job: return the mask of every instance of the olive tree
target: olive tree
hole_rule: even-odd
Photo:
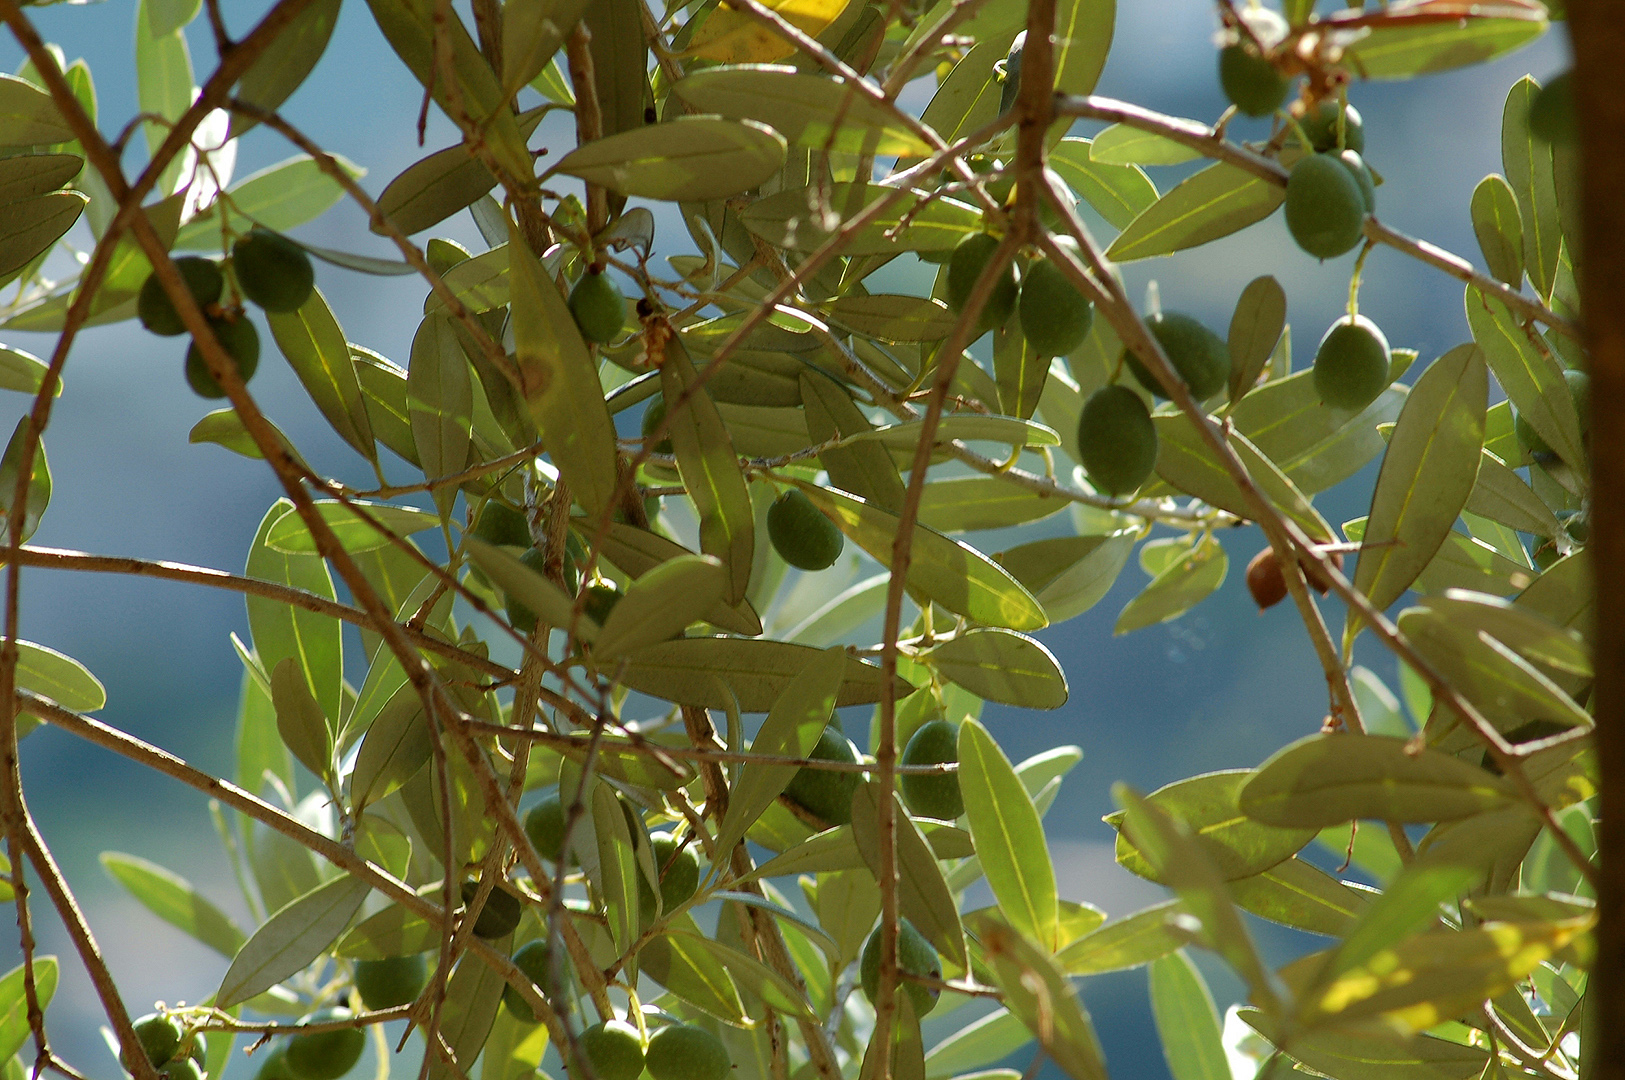
[[[1592,564],[1591,395],[1577,256],[1617,262],[1618,146],[1593,139],[1621,109],[1603,81],[1611,23],[1585,44],[1577,77],[1511,85],[1499,133],[1504,165],[1470,199],[1482,265],[1386,226],[1351,87],[1483,62],[1549,32],[1540,4],[1217,5],[1216,75],[1233,105],[1214,125],[1091,95],[1112,43],[1114,0],[707,0],[663,10],[631,0],[366,0],[378,30],[460,135],[369,196],[346,161],[280,114],[323,53],[340,0],[279,0],[252,26],[231,26],[215,1],[141,0],[137,31],[139,122],[108,138],[88,66],[41,39],[24,8],[0,2],[28,64],[1,82],[3,328],[58,333],[50,358],[0,351],[0,386],[33,394],[0,463],[8,530],[0,696],[0,799],[24,963],[0,982],[7,1073],[105,1074],[53,1052],[48,1023],[55,964],[34,955],[31,908],[54,906],[101,998],[121,1065],[139,1080],[213,1080],[243,1048],[263,1080],[338,1080],[372,1044],[433,1080],[513,1080],[563,1069],[588,1080],[1018,1076],[997,1066],[1020,1048],[1082,1080],[1107,1072],[1075,979],[1145,964],[1169,1069],[1181,1080],[1230,1075],[1227,1050],[1252,1054],[1262,1074],[1568,1077],[1625,1073],[1616,957],[1618,897],[1600,871],[1598,751],[1619,669]],[[1149,793],[1117,788],[1118,862],[1172,891],[1166,903],[1116,916],[1059,896],[1043,825],[1075,748],[1012,763],[978,718],[983,703],[1052,710],[1068,701],[1067,679],[1034,632],[1092,608],[1136,553],[1152,580],[1116,617],[1120,633],[1179,618],[1226,581],[1225,530],[1254,522],[1270,542],[1244,575],[1261,608],[1291,599],[1327,683],[1299,738],[1252,769],[1204,774]],[[53,495],[45,450],[59,382],[83,327],[125,319],[183,342],[192,390],[223,401],[189,436],[264,462],[281,484],[238,573],[28,545]],[[113,851],[102,862],[138,901],[230,960],[210,1000],[156,1011],[122,996],[23,796],[17,739],[44,722],[205,792],[254,926],[243,928],[171,870]],[[136,574],[242,592],[248,613],[234,775],[216,777],[93,717],[106,693],[81,663],[26,638],[17,613],[25,568]],[[1242,290],[1227,327],[1129,300],[1117,264],[1174,256],[1280,212],[1301,251],[1349,267],[1347,315],[1293,351],[1282,285],[1263,275]],[[1392,344],[1358,304],[1361,266],[1382,245],[1460,280],[1472,339],[1434,358]],[[317,282],[336,269],[422,277],[425,312],[405,358],[350,342]],[[326,421],[378,478],[364,491],[310,461],[268,418],[249,389],[263,352],[285,359]],[[340,199],[352,200],[398,260],[314,248],[286,234]],[[1590,276],[1600,405],[1622,400],[1615,287]],[[1351,657],[1362,636],[1394,653],[1405,710],[1361,708]],[[1209,950],[1238,975],[1248,997],[1228,1037],[1189,950]],[[1272,971],[1242,912],[1321,936],[1323,947]],[[232,185],[218,166],[238,138],[290,143],[296,158]],[[1380,461],[1366,516],[1334,526],[1313,497]],[[808,588],[849,548],[876,572],[808,610]],[[987,554],[973,536],[1064,514],[1071,530]],[[204,19],[220,60],[194,94],[183,34]],[[929,296],[882,292],[896,259],[938,267]],[[1386,885],[1360,886],[1302,856],[1319,838]],[[52,254],[82,218],[96,244],[65,278]],[[532,147],[544,117],[573,116],[574,145]],[[1598,485],[1619,484],[1617,436],[1600,426]],[[486,250],[431,234],[466,209]],[[841,710],[873,710],[865,748],[843,732]],[[675,204],[687,237],[655,235],[659,202]],[[139,170],[123,162],[138,126],[151,154]],[[1597,545],[1620,543],[1600,501]],[[926,1045],[927,1013],[953,1033]],[[899,101],[929,86],[919,116]]]

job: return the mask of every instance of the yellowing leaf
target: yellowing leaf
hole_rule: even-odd
[[[717,7],[693,36],[689,56],[728,63],[770,62],[792,56],[797,47],[767,27],[766,23],[749,14],[731,9],[724,3]],[[846,8],[849,0],[764,0],[764,4],[798,29],[814,37],[823,32]]]

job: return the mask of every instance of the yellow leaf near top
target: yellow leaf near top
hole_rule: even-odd
[[[732,9],[724,2],[717,7],[693,36],[687,55],[730,64],[772,62],[792,56],[796,51],[796,46],[769,28],[767,24],[748,13]],[[813,37],[820,34],[842,14],[850,0],[762,0],[764,6],[771,9],[792,25]]]

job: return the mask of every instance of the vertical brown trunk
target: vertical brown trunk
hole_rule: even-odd
[[[1592,999],[1584,1052],[1588,1077],[1625,1078],[1625,818],[1625,650],[1625,528],[1625,425],[1615,420],[1625,416],[1625,98],[1618,86],[1618,67],[1625,54],[1625,5],[1616,0],[1569,0],[1568,11],[1575,58],[1575,96],[1582,141],[1583,268],[1580,288],[1590,362],[1593,413],[1600,421],[1592,425],[1593,480],[1591,553],[1597,574],[1596,739],[1601,771],[1599,851],[1600,855],[1598,957],[1589,982]]]

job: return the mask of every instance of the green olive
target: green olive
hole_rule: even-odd
[[[1348,169],[1360,188],[1364,200],[1365,212],[1370,214],[1375,212],[1376,202],[1375,178],[1361,154],[1353,150],[1344,150],[1336,155],[1337,159]]]
[[[148,1060],[155,1067],[161,1067],[176,1057],[179,1052],[185,1033],[184,1025],[178,1017],[165,1014],[146,1014],[133,1022],[135,1033]],[[121,1054],[121,1060],[128,1069],[130,1064]]]
[[[528,635],[534,631],[538,621],[536,614],[521,601],[510,594],[506,599],[506,613],[509,623],[518,632]],[[546,560],[545,552],[539,547],[532,546],[518,558],[521,563],[539,575],[545,576]]]
[[[287,1066],[285,1044],[279,1043],[267,1049],[256,1073],[256,1080],[297,1080]]]
[[[314,269],[309,257],[301,247],[278,233],[257,227],[234,243],[232,253],[233,269],[243,296],[269,312],[284,313],[298,310],[310,296],[314,288]]]
[[[370,1010],[388,1009],[408,1004],[415,1000],[425,986],[428,972],[426,958],[422,952],[377,960],[358,960],[354,965],[353,982],[364,1006]]]
[[[902,795],[910,810],[922,816],[949,821],[956,819],[965,811],[958,776],[951,773],[939,775],[902,774],[898,782]],[[958,763],[957,726],[944,720],[932,720],[919,727],[907,742],[900,760],[903,765],[922,765]]]
[[[854,771],[838,771],[804,766],[798,770],[785,789],[784,796],[831,827],[850,823],[852,798],[860,784],[862,774]],[[808,759],[856,764],[858,759],[846,737],[832,725],[824,730],[808,755]]]
[[[636,1028],[622,1021],[612,1020],[588,1027],[580,1037],[581,1048],[598,1080],[637,1080],[644,1067],[644,1053],[640,1036]]]
[[[955,313],[963,312],[970,299],[976,282],[1001,242],[989,233],[975,233],[967,236],[957,244],[948,263],[946,297],[948,305]],[[1019,288],[1013,263],[1001,272],[978,318],[972,334],[973,339],[1006,322],[1014,310],[1018,299]]]
[[[155,273],[146,278],[137,297],[137,312],[139,320],[146,329],[161,336],[176,336],[186,332],[186,328]],[[218,301],[224,289],[224,278],[217,264],[206,258],[188,256],[174,259],[174,263],[195,303],[203,310]]]
[[[471,530],[471,534],[490,544],[529,548],[532,542],[528,521],[524,513],[492,497],[484,504]]]
[[[726,1080],[732,1069],[731,1058],[721,1040],[705,1029],[687,1024],[675,1024],[660,1029],[651,1036],[645,1062],[648,1071],[655,1080]]]
[[[210,317],[209,324],[221,346],[236,363],[239,376],[245,383],[256,373],[260,351],[259,336],[252,322],[241,312],[232,317]],[[210,372],[202,353],[195,341],[188,345],[185,362],[185,375],[189,385],[199,396],[209,399],[223,398],[227,395]]]
[[[569,308],[584,339],[595,344],[609,344],[619,336],[625,325],[625,299],[604,272],[589,270],[571,290],[568,302]]]
[[[1224,47],[1219,51],[1218,68],[1221,85],[1228,99],[1244,114],[1255,117],[1271,116],[1281,105],[1289,90],[1289,80],[1266,58],[1258,53],[1251,44],[1238,42]]]
[[[1158,341],[1174,369],[1184,381],[1193,397],[1201,401],[1213,396],[1226,387],[1231,369],[1231,360],[1227,343],[1194,318],[1177,312],[1162,312],[1146,319],[1147,327]],[[1159,400],[1167,397],[1161,383],[1152,377],[1131,350],[1124,349],[1123,358],[1136,379]]]
[[[788,565],[806,571],[819,571],[833,565],[843,551],[845,538],[839,529],[800,489],[791,488],[776,498],[767,511],[768,532],[773,547]]]
[[[1324,99],[1306,113],[1300,123],[1314,150],[1320,154],[1338,148],[1338,125],[1339,103],[1334,99]],[[1365,146],[1362,117],[1357,108],[1351,105],[1343,113],[1344,137],[1343,147],[1363,154]]]
[[[357,1064],[364,1050],[366,1038],[361,1028],[350,1027],[290,1036],[284,1055],[288,1071],[298,1080],[336,1080],[347,1073]],[[301,1025],[349,1020],[353,1015],[346,1008],[328,1008],[314,1013],[300,1021]]]
[[[527,812],[524,823],[526,834],[535,850],[544,858],[554,862],[559,861],[564,845],[565,808],[558,792],[555,788],[547,793]]]
[[[613,585],[605,581],[588,585],[582,607],[584,614],[602,626],[621,599],[623,594]]]
[[[938,979],[942,977],[940,957],[936,950],[907,919],[899,919],[897,942],[897,961],[901,973]],[[881,959],[881,928],[877,927],[867,940],[860,961],[860,980],[865,993],[872,1003],[878,1003]],[[900,983],[911,1000],[917,1019],[934,1010],[939,994],[939,989],[903,978]]]
[[[651,855],[660,879],[660,904],[662,912],[669,913],[692,897],[697,889],[700,873],[700,863],[694,844],[685,844],[667,832],[650,834]],[[645,924],[652,923],[657,916],[654,891],[641,873],[638,877],[640,916]]]
[[[1021,282],[1018,307],[1022,332],[1029,345],[1039,356],[1065,356],[1081,345],[1089,333],[1093,317],[1093,306],[1057,266],[1047,259],[1041,259],[1028,266]]]
[[[1115,496],[1125,496],[1137,490],[1152,475],[1158,452],[1158,439],[1154,425],[1142,399],[1126,386],[1112,385],[1096,390],[1086,402],[1080,415],[1078,438],[1081,462],[1092,483],[1100,490]]]
[[[1364,408],[1379,396],[1389,383],[1390,351],[1388,342],[1379,327],[1363,315],[1338,319],[1323,337],[1314,360],[1312,378],[1323,403],[1335,408],[1356,411]]]
[[[473,934],[479,938],[492,939],[504,937],[513,932],[522,917],[522,900],[516,895],[499,885],[491,889],[473,927]],[[461,896],[465,906],[472,902],[478,890],[478,882],[466,880],[461,887]]]
[[[1354,248],[1360,242],[1367,203],[1360,184],[1347,166],[1335,156],[1323,153],[1304,156],[1293,166],[1288,179],[1284,210],[1288,229],[1300,248],[1319,259],[1334,258]]]
[[[514,953],[512,959],[515,965],[545,994],[550,991],[551,960],[547,940],[543,938],[529,942]],[[542,1017],[537,1015],[519,991],[509,984],[502,991],[502,1002],[512,1015],[525,1024],[541,1023]]]
[[[204,1072],[202,1068],[196,1061],[189,1057],[179,1057],[172,1060],[158,1070],[161,1080],[203,1080]]]
[[[667,410],[663,397],[656,397],[649,404],[644,411],[641,423],[641,435],[646,441],[665,420]],[[649,448],[651,453],[669,455],[674,453],[669,431],[659,442]]]

